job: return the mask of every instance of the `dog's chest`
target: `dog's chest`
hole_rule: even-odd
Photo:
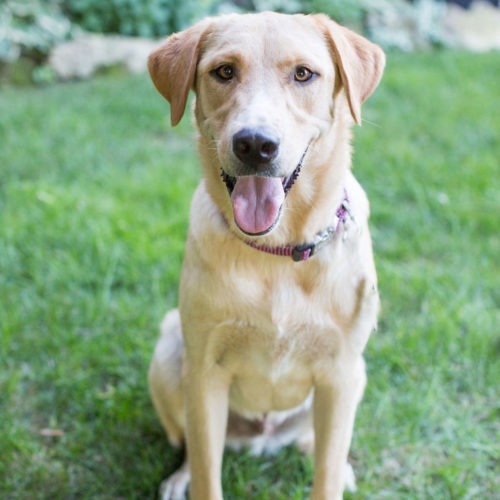
[[[225,324],[224,333],[220,340],[221,351],[219,361],[232,375],[232,384],[230,394],[232,405],[258,412],[286,409],[302,404],[312,388],[316,370],[321,363],[332,362],[339,348],[340,334],[331,315],[318,304],[319,300],[313,295],[306,296],[292,283],[284,283],[267,290],[266,301],[260,301],[259,309],[251,308],[241,295],[235,299],[234,307],[235,317]]]
[[[233,405],[257,412],[286,409],[298,405],[305,399],[311,388],[313,378],[310,363],[306,360],[309,356],[297,334],[293,338],[278,331],[274,332],[258,329],[251,325],[245,327],[235,328],[232,342],[232,349],[226,351],[220,363],[232,373],[232,382],[230,394]]]
[[[196,254],[187,254],[182,281],[180,306],[185,337],[193,352],[206,362],[208,366],[219,365],[231,379],[230,398],[231,407],[239,412],[243,410],[259,413],[287,409],[300,405],[307,397],[313,386],[336,372],[342,359],[361,354],[375,321],[378,301],[376,293],[370,292],[376,279],[356,259],[355,252],[340,251],[340,242],[324,250],[322,255],[306,263],[291,264],[277,257],[257,258],[235,259],[223,269],[216,264],[209,268],[205,263],[209,257],[214,257],[208,262],[220,262],[213,254],[202,259]]]

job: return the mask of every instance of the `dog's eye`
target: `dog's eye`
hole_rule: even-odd
[[[314,72],[304,66],[299,66],[295,69],[294,80],[301,83],[303,83],[309,81],[314,76]]]
[[[231,80],[234,76],[234,68],[233,66],[228,64],[224,64],[215,69],[212,73],[218,78],[221,80],[227,81]]]

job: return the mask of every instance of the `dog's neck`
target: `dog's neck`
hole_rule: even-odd
[[[272,246],[259,244],[252,240],[248,240],[244,238],[240,238],[244,243],[256,250],[276,256],[291,257],[293,261],[300,262],[308,260],[315,255],[325,246],[331,242],[339,233],[342,225],[346,223],[349,217],[353,220],[353,216],[350,208],[348,192],[344,189],[344,198],[342,202],[336,210],[334,220],[332,224],[316,234],[311,241],[297,245],[293,245],[289,244],[280,246]]]

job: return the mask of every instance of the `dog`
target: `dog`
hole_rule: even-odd
[[[354,487],[353,471],[347,461],[356,412],[366,381],[363,351],[377,320],[379,299],[368,224],[369,206],[365,193],[351,172],[351,125],[361,123],[361,105],[377,87],[385,66],[385,55],[378,46],[322,15],[264,13],[210,17],[170,37],[149,56],[148,67],[154,86],[170,104],[172,125],[176,125],[184,114],[190,89],[195,91],[194,115],[199,134],[198,145],[203,177],[192,199],[188,237],[180,281],[179,308],[166,314],[148,373],[151,398],[172,446],[187,445],[186,462],[161,484],[162,499],[183,499],[188,487],[192,499],[222,499],[220,475],[224,447],[271,453],[294,442],[305,452],[314,453],[313,499],[341,499],[345,487]]]

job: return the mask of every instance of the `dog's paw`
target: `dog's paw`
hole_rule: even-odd
[[[186,493],[190,480],[190,472],[188,464],[185,463],[175,472],[161,483],[159,491],[159,498],[162,500],[184,500],[186,497]]]
[[[356,481],[354,472],[352,467],[350,463],[346,462],[344,470],[344,489],[348,491],[353,493],[357,491],[356,485]]]

